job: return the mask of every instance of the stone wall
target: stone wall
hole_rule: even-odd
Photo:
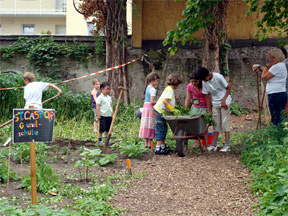
[[[232,96],[235,102],[245,108],[253,109],[257,109],[257,98],[256,77],[251,68],[253,63],[267,64],[266,53],[273,47],[266,47],[253,47],[233,48],[229,53],[230,82],[232,85]],[[184,105],[186,93],[186,86],[189,82],[189,73],[198,69],[201,65],[202,56],[201,49],[188,50],[184,49],[179,50],[175,56],[171,56],[166,49],[152,49],[148,50],[138,49],[129,49],[128,61],[129,60],[141,57],[144,53],[148,54],[150,60],[155,67],[155,72],[159,73],[161,80],[158,89],[157,96],[159,96],[165,87],[165,80],[170,73],[175,73],[183,76],[183,84],[176,91],[177,101]],[[62,79],[67,79],[72,77],[76,77],[95,72],[105,68],[105,56],[99,55],[90,59],[87,65],[74,61],[69,61],[66,59],[61,60]],[[145,78],[150,71],[148,66],[139,61],[128,65],[128,71],[130,79],[130,95],[131,99],[143,100]],[[0,61],[0,72],[12,71],[20,73],[27,71],[33,71],[33,68],[30,68],[25,56],[17,56],[9,61]],[[89,93],[92,89],[92,79],[97,78],[101,81],[107,80],[106,73],[71,82],[68,85],[73,92],[84,91]]]

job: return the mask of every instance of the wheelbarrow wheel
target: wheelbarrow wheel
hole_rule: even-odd
[[[176,141],[176,149],[178,156],[183,157],[187,155],[188,149],[188,143],[186,139],[182,138],[177,138]],[[185,130],[181,129],[177,132],[177,136],[184,136],[184,131]]]

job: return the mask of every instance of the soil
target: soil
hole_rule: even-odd
[[[146,153],[142,159],[131,159],[132,168],[132,172],[138,174],[143,173],[144,177],[135,179],[135,178],[124,180],[130,186],[121,188],[121,189],[111,202],[114,206],[126,209],[128,211],[123,215],[195,215],[199,216],[220,215],[222,216],[227,215],[254,215],[255,205],[257,199],[253,196],[246,183],[249,179],[249,171],[243,167],[239,160],[240,154],[235,152],[225,153],[215,152],[213,153],[190,153],[185,157],[179,157],[174,153],[168,156],[156,156],[152,153]],[[95,141],[60,140],[49,145],[55,146],[54,151],[49,153],[54,156],[55,162],[51,161],[51,166],[55,172],[61,176],[61,181],[63,184],[68,183],[76,184],[82,187],[86,187],[88,183],[77,180],[78,174],[76,168],[72,166],[72,162],[79,158],[79,153],[78,149],[82,146],[90,147],[94,146]],[[104,167],[96,167],[92,169],[93,175],[99,179],[103,179],[114,174],[123,174],[127,172],[126,167],[126,159],[120,154],[115,163]],[[232,116],[231,123],[232,132],[241,132],[255,130],[256,126],[257,112],[240,116]],[[0,184],[0,197],[7,196],[27,197],[26,199],[30,200],[30,193],[18,188],[20,181],[10,182],[9,188],[6,188],[6,184]],[[21,165],[11,162],[11,169],[18,174],[30,174],[29,164],[25,164]],[[60,144],[59,149],[68,145],[70,149],[68,157],[60,151],[57,158],[57,153],[58,144]],[[57,206],[62,207],[70,201],[65,200],[63,203],[58,203]],[[38,194],[38,198],[48,195]]]

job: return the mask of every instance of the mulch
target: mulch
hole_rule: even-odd
[[[116,206],[129,210],[125,215],[194,215],[196,216],[223,215],[246,215],[244,216],[254,215],[254,203],[258,201],[252,194],[245,183],[249,178],[249,171],[243,168],[239,160],[239,155],[231,153],[225,153],[215,152],[217,153],[199,154],[189,153],[188,156],[181,158],[174,154],[169,156],[154,156],[153,159],[140,163],[132,164],[132,172],[139,173],[143,172],[147,175],[140,179],[132,179],[127,183],[131,186],[122,189],[116,196],[111,203]]]

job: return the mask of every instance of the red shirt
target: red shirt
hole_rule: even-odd
[[[187,91],[189,91],[192,96],[193,100],[195,100],[195,99],[199,101],[199,104],[194,104],[193,102],[192,106],[194,107],[201,108],[205,108],[207,107],[206,102],[205,96],[206,97],[203,93],[202,95],[202,88],[197,90],[196,91],[192,83],[189,83],[187,86]]]

